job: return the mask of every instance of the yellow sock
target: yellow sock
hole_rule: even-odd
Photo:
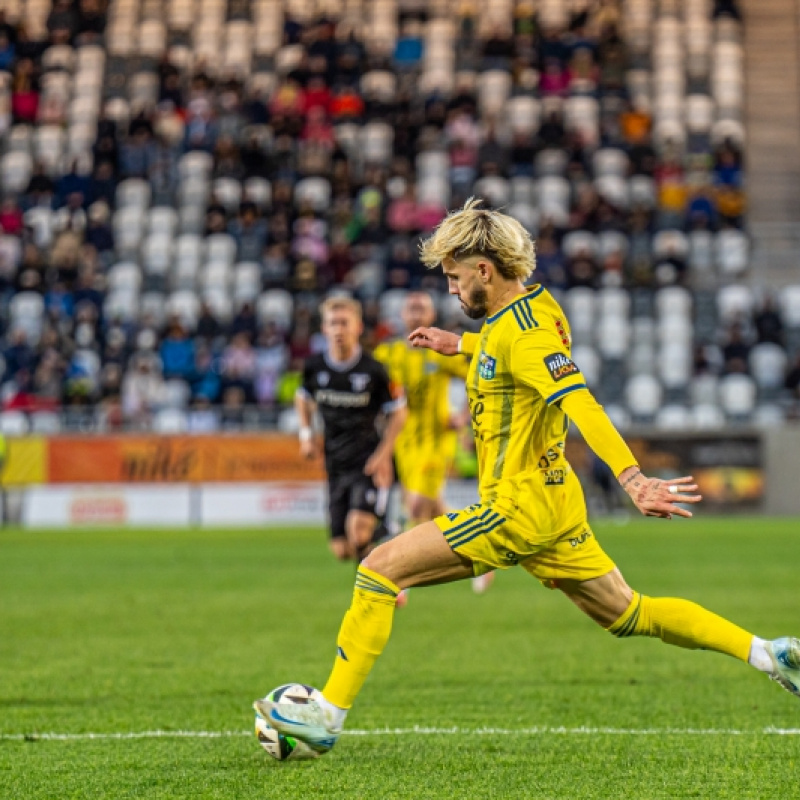
[[[633,600],[624,613],[608,628],[609,632],[620,638],[636,635],[657,637],[666,643],[689,649],[707,649],[727,654],[744,661],[748,661],[753,635],[725,619],[690,601],[676,598],[652,598],[634,592]]]
[[[393,582],[361,565],[357,571],[353,600],[342,622],[337,641],[337,656],[331,673],[322,693],[326,700],[342,709],[350,708],[377,658],[383,650],[391,632],[396,599],[400,589]]]

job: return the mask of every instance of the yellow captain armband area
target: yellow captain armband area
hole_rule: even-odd
[[[577,426],[586,442],[597,455],[608,464],[616,477],[628,468],[639,464],[630,449],[603,409],[587,388],[568,393],[560,402],[562,409]]]

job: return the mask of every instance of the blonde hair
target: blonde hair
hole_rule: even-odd
[[[351,297],[343,295],[334,295],[326,299],[320,306],[320,314],[323,319],[329,313],[343,310],[352,312],[356,316],[359,321],[362,320],[362,307],[359,301]]]
[[[420,250],[421,261],[429,268],[434,268],[449,259],[459,262],[476,255],[490,260],[504,278],[526,280],[536,268],[536,261],[534,243],[527,231],[517,220],[506,214],[477,207],[483,202],[479,199],[469,198],[461,209],[450,213],[438,226],[432,235],[421,243]]]

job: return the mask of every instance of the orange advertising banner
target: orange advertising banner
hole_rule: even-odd
[[[275,435],[221,436],[129,436],[55,437],[48,440],[46,480],[52,483],[160,483],[243,482],[317,480],[325,477],[321,459],[307,461],[301,458],[296,437]]]

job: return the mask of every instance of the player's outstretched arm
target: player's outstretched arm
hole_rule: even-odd
[[[677,504],[697,504],[702,498],[696,492],[698,487],[690,476],[667,480],[646,477],[642,472],[629,448],[605,412],[586,388],[570,392],[562,401],[562,408],[578,427],[587,443],[597,455],[607,463],[639,511],[646,516],[654,516],[668,519],[674,516],[691,517],[693,513]]]

